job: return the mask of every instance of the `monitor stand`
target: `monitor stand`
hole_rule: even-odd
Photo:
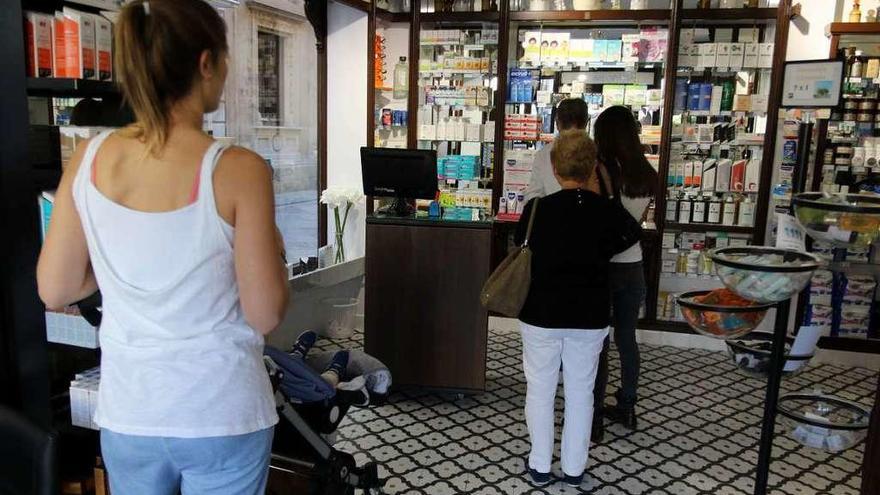
[[[385,206],[377,210],[375,214],[382,216],[405,217],[409,217],[415,215],[415,208],[404,198],[399,196],[394,198],[391,204]]]

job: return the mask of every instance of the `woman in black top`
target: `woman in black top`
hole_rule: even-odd
[[[539,200],[532,200],[526,205],[516,233],[516,243],[522,244],[530,216],[535,212],[535,219],[529,245],[532,251],[532,277],[529,293],[519,316],[523,340],[523,366],[527,381],[526,414],[532,447],[528,463],[529,474],[535,484],[548,484],[554,437],[554,406],[560,363],[563,368],[566,405],[562,441],[562,468],[567,483],[573,486],[581,485],[587,460],[593,407],[593,387],[603,342],[608,333],[610,306],[608,286],[609,261],[613,255],[631,246],[637,240],[638,224],[619,203],[589,191],[587,187],[596,165],[596,146],[583,130],[564,131],[556,140],[551,154],[551,163],[562,190]]]
[[[620,386],[615,394],[616,406],[604,410],[607,415],[629,429],[636,430],[636,418],[635,409],[640,362],[639,348],[636,339],[636,328],[642,303],[647,291],[643,269],[641,246],[635,245],[611,260],[609,279],[612,303],[612,325],[614,329],[614,339],[620,358]],[[642,220],[659,184],[658,174],[646,158],[640,140],[640,127],[631,110],[623,106],[612,106],[601,113],[593,125],[599,160],[614,177],[615,187],[623,205],[636,220]],[[607,339],[594,390],[595,406],[598,412],[594,417],[593,438],[601,438],[601,418],[608,374],[607,365]]]

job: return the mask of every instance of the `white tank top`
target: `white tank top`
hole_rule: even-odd
[[[624,208],[640,223],[645,211],[651,202],[651,197],[638,197],[634,198],[622,195],[621,202]],[[633,263],[642,261],[642,253],[641,244],[637,242],[632,246],[626,250],[614,256],[611,260],[612,263]]]
[[[216,207],[212,182],[213,172],[224,148],[216,142],[209,147],[201,164],[199,190],[194,202],[174,211],[153,213],[130,209],[107,198],[90,181],[96,153],[109,131],[91,140],[73,184],[74,201],[84,230],[94,272],[103,297],[103,317],[99,333],[101,349],[101,377],[95,421],[99,426],[121,434],[190,438],[246,434],[273,426],[278,421],[271,386],[262,361],[263,337],[246,323],[240,303],[233,256],[233,228],[220,217]]]

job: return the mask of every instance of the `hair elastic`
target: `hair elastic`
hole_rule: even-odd
[[[145,15],[150,15],[150,5],[148,0],[142,3],[142,5],[144,12]]]

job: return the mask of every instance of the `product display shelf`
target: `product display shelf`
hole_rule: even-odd
[[[388,23],[408,23],[411,18],[411,14],[408,12],[396,12],[376,7],[376,18]]]
[[[119,94],[119,89],[115,82],[64,78],[27,78],[27,91],[29,96],[52,97],[98,97]]]
[[[681,17],[684,20],[717,21],[736,22],[747,24],[755,20],[772,20],[777,18],[778,14],[778,8],[774,7],[757,7],[755,8],[738,8],[728,9],[720,8],[702,9],[698,8],[694,9],[682,9]]]
[[[636,23],[644,21],[654,21],[669,20],[671,16],[671,9],[644,9],[638,10],[605,9],[601,10],[561,10],[533,11],[529,10],[511,11],[510,16],[511,21],[544,21],[548,22],[565,21],[605,21],[611,23]]]
[[[673,113],[669,160],[662,162],[669,168],[661,169],[661,180],[665,180],[668,188],[658,207],[662,233],[678,233],[672,248],[678,254],[691,248],[685,243],[696,242],[695,249],[708,249],[725,246],[720,242],[758,243],[762,241],[767,212],[761,201],[769,182],[768,149],[772,150],[776,133],[766,131],[767,122],[773,121],[772,102],[777,101],[779,84],[773,81],[782,64],[777,46],[784,46],[788,32],[778,27],[789,23],[790,2],[783,1],[778,8],[702,9],[681,9],[677,52],[673,60],[675,80],[672,99]],[[729,45],[755,42],[755,59],[741,62],[729,59]],[[662,321],[670,313],[661,314],[660,296],[675,293],[679,288],[674,279],[662,277],[657,282],[657,320]],[[704,85],[705,109],[693,104],[690,98],[702,96],[690,90]],[[773,47],[763,60],[758,59],[759,43],[772,43]],[[661,250],[661,265],[666,265],[675,255],[666,247]],[[718,43],[724,44],[723,58],[718,61]],[[751,101],[759,102],[759,111],[752,111]],[[730,180],[738,176],[736,188]],[[722,184],[718,177],[728,182]]]
[[[411,81],[415,81],[410,107],[415,113],[414,141],[419,149],[436,149],[438,158],[438,185],[444,220],[484,221],[492,218],[492,197],[494,193],[495,143],[497,132],[495,121],[497,106],[499,35],[498,24],[488,20],[498,18],[499,12],[452,12],[448,13],[420,13],[417,36],[417,72]]]
[[[479,11],[475,12],[440,12],[420,13],[420,22],[446,22],[451,23],[474,22],[484,22],[497,23],[500,19],[500,12],[496,11]]]
[[[831,27],[831,44],[829,58],[844,61],[844,76],[841,105],[814,124],[801,124],[801,127],[814,126],[815,132],[805,133],[797,139],[809,139],[815,136],[816,150],[809,174],[812,178],[803,189],[831,193],[847,192],[855,193],[859,182],[877,182],[879,169],[876,160],[876,146],[880,132],[877,109],[880,98],[880,51],[876,48],[880,37],[880,23],[833,23]],[[818,280],[810,287],[810,297],[803,297],[798,308],[798,322],[828,326],[830,335],[821,338],[820,344],[823,348],[876,354],[880,353],[880,330],[875,314],[879,309],[877,301],[871,301],[867,308],[869,318],[853,318],[864,312],[865,306],[854,299],[849,288],[850,280],[863,281],[873,280],[875,285],[880,278],[876,246],[872,246],[860,263],[851,261],[866,249],[833,248],[818,242],[811,242],[807,246],[813,251],[824,251],[833,262],[829,264],[830,284]],[[802,196],[815,199],[820,193]],[[812,213],[819,214],[826,210],[819,208]],[[869,197],[863,201],[878,201]],[[820,295],[829,293],[825,300]]]
[[[372,7],[372,1],[368,0],[328,0],[343,5],[365,12],[370,12]]]
[[[665,222],[665,231],[698,232],[702,233],[709,232],[723,232],[734,233],[753,234],[755,230],[754,227],[699,223],[685,223]]]

